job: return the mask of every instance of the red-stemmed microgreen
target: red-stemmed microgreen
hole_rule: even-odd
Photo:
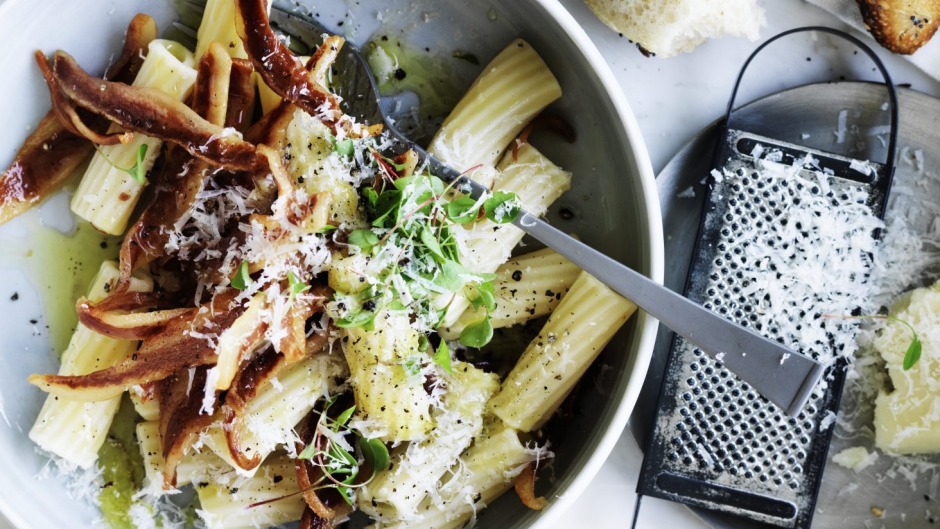
[[[355,406],[348,407],[332,419],[329,415],[329,410],[336,401],[335,397],[326,401],[320,414],[311,439],[298,456],[298,459],[308,460],[323,473],[321,479],[311,485],[311,489],[334,488],[351,506],[353,502],[353,491],[371,481],[377,473],[387,469],[389,462],[389,454],[387,448],[381,440],[368,438],[349,426],[349,422],[355,412]],[[372,474],[363,480],[360,474],[363,463],[372,470]],[[350,437],[354,440],[360,457],[348,448],[353,446]]]

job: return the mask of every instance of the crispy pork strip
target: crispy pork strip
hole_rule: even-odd
[[[258,466],[261,462],[258,454],[249,454],[242,449],[239,434],[241,430],[238,426],[244,420],[250,401],[256,397],[259,389],[268,381],[277,376],[281,370],[295,362],[328,351],[329,345],[328,332],[314,334],[307,340],[304,356],[298,359],[292,359],[281,353],[277,353],[272,346],[267,348],[261,353],[255,356],[242,365],[225,397],[225,401],[221,409],[223,420],[223,430],[229,452],[237,464],[245,470],[250,470]]]
[[[164,462],[163,472],[164,488],[168,490],[176,487],[177,468],[185,453],[199,437],[200,433],[210,425],[214,418],[213,413],[204,413],[209,366],[199,366],[193,368],[180,370],[157,383],[157,392],[160,411],[159,428],[162,443]],[[216,390],[209,397],[213,409],[218,401],[219,394]]]
[[[165,255],[164,248],[174,224],[193,204],[197,195],[203,188],[206,177],[217,168],[202,160],[192,159],[186,151],[177,147],[171,147],[162,170],[155,180],[155,190],[152,198],[138,220],[131,227],[122,244],[120,257],[121,279],[118,290],[127,285],[134,270]],[[209,47],[197,66],[197,78],[194,89],[192,107],[195,112],[213,124],[236,128],[245,126],[240,120],[246,119],[253,103],[254,88],[250,83],[252,69],[250,64],[242,60],[232,61],[218,44]]]
[[[29,382],[50,393],[77,400],[88,401],[104,400],[119,395],[130,387],[163,379],[182,369],[214,364],[217,358],[213,336],[224,333],[245,309],[234,301],[239,292],[229,288],[198,309],[191,309],[191,313],[179,316],[167,323],[160,333],[144,340],[139,350],[129,358],[116,366],[79,376],[45,375],[30,375]]]
[[[107,309],[97,304],[92,303],[83,297],[79,299],[76,306],[80,322],[87,327],[98,333],[115,339],[136,340],[147,338],[158,334],[174,319],[185,316],[191,317],[195,309],[189,308],[170,309],[147,312],[129,312],[117,309]],[[139,310],[139,306],[133,308]]]
[[[128,131],[139,132],[181,146],[193,156],[225,169],[240,171],[263,171],[267,168],[265,158],[257,154],[255,145],[243,140],[234,129],[226,130],[205,120],[186,105],[157,90],[96,79],[85,72],[70,55],[60,50],[53,55],[51,71],[59,89],[76,106],[105,117]]]
[[[42,201],[61,185],[92,153],[93,145],[83,137],[72,132],[64,125],[54,110],[50,110],[42,119],[35,130],[28,136],[16,155],[10,167],[0,175],[0,225]],[[149,44],[156,36],[157,29],[154,20],[149,15],[137,14],[129,25],[120,57],[107,71],[105,78],[123,82],[131,82],[139,69]],[[91,126],[96,129],[104,129],[108,125],[104,120],[94,119]]]
[[[315,117],[338,108],[338,103],[335,97],[315,80],[302,63],[278,38],[270,26],[268,17],[266,0],[237,0],[236,22],[238,33],[244,42],[247,54],[264,81],[276,93],[284,99],[293,103]]]

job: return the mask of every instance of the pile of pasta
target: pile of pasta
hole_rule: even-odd
[[[0,193],[0,222],[15,216],[52,192],[91,157],[70,204],[73,212],[102,232],[124,236],[119,261],[105,263],[77,306],[80,322],[55,374],[31,376],[30,381],[50,394],[28,436],[41,448],[81,468],[93,467],[123,395],[128,394],[140,418],[135,431],[147,473],[141,497],[161,497],[191,483],[198,496],[200,516],[209,528],[261,527],[299,520],[304,528],[336,526],[358,510],[370,515],[376,527],[458,528],[514,483],[525,505],[540,509],[545,501],[534,494],[535,467],[551,453],[530,441],[636,307],[549,249],[511,257],[524,233],[487,213],[484,200],[469,204],[429,175],[412,153],[389,153],[379,124],[358,123],[344,113],[330,88],[331,64],[344,42],[332,35],[308,58],[295,56],[270,28],[264,0],[209,0],[194,52],[175,42],[159,39],[153,19],[139,14],[130,24],[122,54],[102,80],[85,73],[66,52],[36,56],[50,90],[53,108],[23,146],[0,186],[25,193]],[[461,171],[468,171],[528,211],[541,215],[570,185],[570,176],[518,136],[535,115],[562,94],[555,77],[528,43],[517,39],[496,56],[444,123],[428,151]],[[547,316],[545,325],[502,378],[455,353],[468,328],[490,330]],[[416,207],[401,205],[393,227],[379,223],[384,197],[401,197],[421,185],[429,186]],[[398,234],[407,224],[423,242],[429,278],[412,271],[417,254],[403,254],[414,241]],[[462,203],[459,223],[435,208]]]

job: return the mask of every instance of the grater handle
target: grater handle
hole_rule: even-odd
[[[725,130],[733,128],[733,121],[735,109],[734,105],[745,74],[750,64],[760,53],[764,49],[776,41],[796,33],[813,32],[825,33],[848,41],[870,58],[883,78],[889,105],[889,130],[884,162],[885,174],[880,186],[885,193],[890,189],[896,167],[897,139],[899,128],[899,107],[897,93],[891,77],[885,65],[874,51],[859,39],[840,30],[823,26],[806,26],[785,31],[767,40],[755,49],[745,62],[738,74],[727,107],[723,124]],[[884,200],[879,209],[879,216],[883,215],[888,202]]]
[[[513,224],[553,249],[657,319],[663,324],[717,360],[769,400],[780,407],[790,416],[797,416],[809,398],[816,383],[826,370],[820,363],[724,318],[577,240],[529,213],[522,212]]]

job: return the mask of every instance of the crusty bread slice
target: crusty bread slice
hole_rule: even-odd
[[[755,41],[759,36],[759,28],[765,24],[764,10],[753,0],[585,0],[587,4],[604,23],[638,44],[641,49],[663,58],[690,51],[707,39],[726,35],[743,36]]]
[[[894,53],[911,54],[928,41],[937,30],[940,23],[940,0],[857,0],[865,24],[873,36],[880,44]]]

